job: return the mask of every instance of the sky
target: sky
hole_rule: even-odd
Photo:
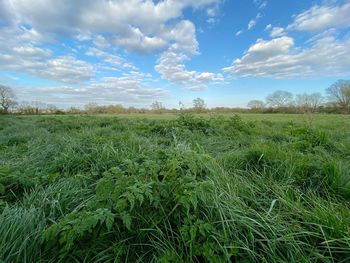
[[[209,107],[245,107],[251,99],[263,99],[275,90],[285,90],[296,94],[322,92],[338,79],[350,79],[350,0],[243,0],[59,0],[0,0],[0,84],[12,87],[19,101],[38,101],[64,108],[75,106],[81,107],[92,102],[102,105],[121,104],[125,106],[148,107],[155,100],[170,108],[178,108],[180,100],[185,106],[190,106],[194,98],[203,98]]]

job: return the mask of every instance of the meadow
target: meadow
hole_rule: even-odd
[[[184,113],[177,115],[64,116],[0,116],[0,262],[299,262],[350,262],[350,115],[309,115],[257,114],[193,115]]]

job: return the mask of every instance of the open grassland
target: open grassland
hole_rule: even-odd
[[[9,262],[350,262],[350,117],[339,115],[259,115],[255,114],[237,115],[171,115],[95,116],[0,116],[0,261]]]

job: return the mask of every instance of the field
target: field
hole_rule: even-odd
[[[193,115],[182,114],[178,115],[72,116],[0,116],[0,262],[350,262],[350,116],[340,115]]]

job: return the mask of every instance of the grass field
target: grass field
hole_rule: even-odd
[[[85,116],[0,116],[0,262],[350,262],[350,115],[263,115],[255,114],[233,115],[164,115]]]

